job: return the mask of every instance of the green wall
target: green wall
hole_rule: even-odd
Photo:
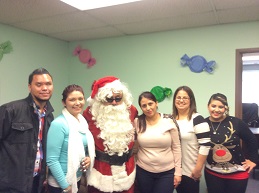
[[[97,64],[93,67],[89,69],[79,61],[78,57],[73,56],[70,66],[70,81],[77,82],[85,87],[85,92],[89,95],[92,81],[106,75],[112,75],[117,76],[123,81],[127,83],[135,99],[134,104],[137,106],[138,95],[143,91],[148,90],[155,86],[169,87],[174,91],[178,86],[187,85],[193,89],[196,99],[199,112],[207,117],[207,102],[210,96],[217,92],[222,92],[228,97],[230,108],[230,113],[234,115],[235,106],[235,49],[259,47],[259,22],[252,22],[250,23],[243,23],[179,30],[157,33],[105,39],[77,42],[73,42],[69,44],[70,54],[77,45],[81,45],[83,48],[88,49],[92,52],[92,56],[97,59]],[[214,73],[210,74],[206,72],[198,73],[191,72],[189,68],[180,66],[180,59],[185,53],[189,56],[199,55],[204,56],[207,61],[215,60],[217,64]],[[165,100],[158,105],[161,112],[171,113],[172,98]]]
[[[73,57],[70,67],[70,72],[71,82],[75,81],[84,86],[85,91],[89,96],[92,81],[101,77],[108,75],[118,76],[123,81],[127,83],[135,99],[134,104],[138,107],[137,102],[139,94],[143,91],[148,90],[157,85],[170,88],[174,91],[178,86],[187,85],[193,89],[196,99],[199,112],[205,116],[208,116],[207,109],[207,102],[210,96],[217,92],[222,92],[228,97],[230,108],[230,113],[234,115],[235,109],[235,53],[236,49],[244,48],[259,47],[259,22],[253,22],[251,23],[245,23],[198,28],[172,31],[150,34],[87,41],[70,43],[70,53],[72,53],[75,47],[79,45],[91,51],[93,56],[97,61],[96,65],[88,70],[79,60],[77,57]],[[185,53],[189,56],[200,55],[204,56],[209,61],[214,59],[217,63],[214,73],[210,74],[206,72],[198,73],[191,72],[188,67],[181,67],[180,63],[180,59]],[[159,110],[162,112],[171,113],[172,98],[163,100],[159,105]],[[206,187],[203,175],[200,186],[200,193],[206,193]]]
[[[143,91],[149,90],[155,86],[169,87],[174,91],[178,86],[187,85],[193,89],[196,99],[198,110],[204,117],[208,116],[207,109],[207,102],[210,96],[217,92],[221,92],[227,95],[230,107],[230,114],[234,115],[235,107],[235,49],[259,47],[259,22],[248,22],[242,23],[187,29],[149,34],[75,42],[69,43],[4,25],[0,23],[0,43],[11,40],[14,50],[11,54],[6,54],[0,62],[0,105],[7,102],[27,96],[28,92],[27,86],[28,76],[33,70],[39,67],[44,67],[50,71],[54,78],[54,93],[51,101],[55,109],[55,115],[60,114],[62,108],[61,101],[61,94],[65,86],[72,83],[81,85],[84,88],[86,97],[90,96],[90,88],[93,81],[94,80],[107,75],[113,75],[119,77],[122,81],[127,83],[134,96],[134,104],[138,107],[137,103],[138,95]],[[181,67],[180,63],[180,59],[185,53],[189,56],[200,55],[205,57],[207,61],[215,60],[217,64],[214,73],[210,74],[206,72],[198,73],[191,72],[188,67]],[[96,58],[97,64],[93,67],[89,69],[79,61],[78,57],[72,55],[73,50],[79,44],[82,48],[89,49],[92,53],[92,57]],[[160,112],[170,113],[172,104],[172,97],[158,104]],[[201,180],[201,193],[206,193],[204,179]]]
[[[28,76],[33,70],[40,67],[44,67],[52,74],[54,81],[54,93],[51,99],[51,101],[55,109],[55,115],[58,115],[61,111],[62,107],[61,100],[61,94],[64,88],[69,82],[68,66],[70,65],[70,56],[68,53],[68,42],[61,41],[44,36],[0,24],[0,44],[10,39],[13,48],[13,52],[4,55],[0,63],[0,105],[7,102],[26,97],[28,94]]]

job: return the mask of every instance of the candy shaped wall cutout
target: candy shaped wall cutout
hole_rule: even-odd
[[[91,52],[87,49],[82,49],[81,46],[78,46],[74,49],[73,54],[74,56],[78,56],[79,60],[84,64],[87,64],[87,68],[89,68],[93,67],[96,63],[96,59],[92,57]]]
[[[184,66],[188,66],[192,72],[199,73],[205,71],[209,73],[213,73],[216,63],[215,61],[211,61],[207,62],[205,58],[203,56],[197,55],[194,56],[190,58],[186,53],[181,59],[181,64],[184,68]]]
[[[6,41],[6,42],[0,44],[0,62],[2,59],[4,54],[11,53],[9,52],[13,51],[12,45],[10,41]]]

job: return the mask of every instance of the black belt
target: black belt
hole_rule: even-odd
[[[100,151],[96,150],[96,155],[95,159],[96,159],[103,162],[109,163],[111,165],[116,165],[120,166],[124,164],[123,163],[127,162],[129,160],[133,153],[133,149],[130,149],[127,153],[123,153],[123,155],[121,156],[116,155],[118,154],[112,155],[108,155],[107,153]]]

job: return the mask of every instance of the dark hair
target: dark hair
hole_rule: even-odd
[[[227,117],[229,114],[229,108],[227,100],[227,98],[224,94],[218,93],[214,93],[216,94],[213,94],[210,98],[208,102],[208,107],[209,105],[210,104],[212,100],[217,100],[221,102],[225,107],[226,110],[225,113]]]
[[[82,93],[84,96],[84,92],[82,88],[83,87],[74,84],[67,86],[63,91],[62,96],[63,96],[62,100],[65,104],[66,98],[67,100],[68,95],[74,91],[78,91]]]
[[[144,98],[146,98],[155,102],[157,102],[157,100],[155,96],[150,92],[148,91],[144,91],[146,92],[142,92],[139,96],[138,101],[138,103],[141,108],[141,100]],[[142,133],[145,132],[146,128],[146,122],[145,117],[147,116],[143,113],[139,116],[138,117],[138,124],[140,131],[138,132]]]
[[[33,76],[36,75],[48,74],[51,78],[53,81],[53,79],[49,72],[44,68],[39,68],[37,69],[36,69],[29,75],[28,84],[32,84],[31,83],[33,79]]]
[[[176,118],[177,117],[179,113],[178,114],[178,110],[175,105],[176,96],[180,90],[181,90],[185,91],[188,95],[190,99],[190,109],[188,115],[188,120],[191,120],[193,113],[197,113],[197,110],[195,98],[193,91],[187,86],[181,86],[179,87],[178,87],[174,93],[173,102],[173,113],[172,113],[174,118]]]

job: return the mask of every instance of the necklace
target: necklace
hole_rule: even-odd
[[[146,121],[149,125],[153,125],[157,124],[157,123],[160,119],[160,114],[158,113],[155,115],[153,116],[155,117],[147,119],[147,116],[145,120],[146,120]]]
[[[216,130],[214,127],[211,121],[210,122],[213,130],[213,134],[217,134],[216,133],[218,129],[221,124],[222,121],[220,122],[216,128]]]

